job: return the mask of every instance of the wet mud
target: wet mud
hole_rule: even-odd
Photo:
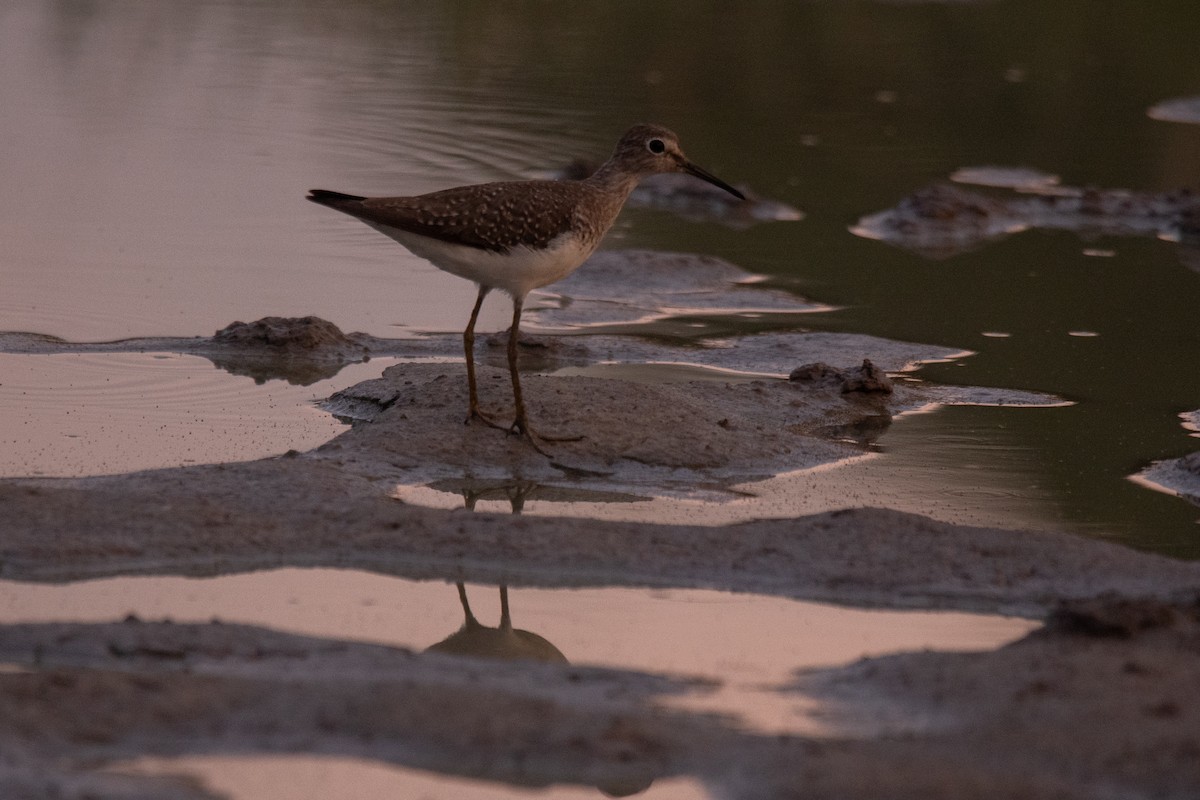
[[[949,258],[1019,232],[1032,229],[1073,231],[1082,235],[1150,236],[1181,244],[1181,259],[1190,264],[1194,262],[1196,245],[1200,242],[1200,194],[1189,189],[1160,193],[1058,186],[1054,176],[993,168],[989,170],[959,170],[954,179],[1017,189],[1016,195],[994,195],[949,184],[934,184],[902,199],[895,207],[863,217],[849,230],[859,236],[879,240],[933,259]]]
[[[312,639],[242,626],[125,622],[95,625],[46,624],[10,627],[0,645],[6,660],[29,665],[30,671],[0,675],[5,750],[24,755],[24,769],[0,771],[7,796],[213,797],[197,786],[136,785],[77,767],[133,754],[336,752],[459,775],[536,786],[558,781],[594,786],[609,795],[630,795],[672,775],[695,775],[723,797],[877,797],[882,786],[892,798],[1094,797],[1098,793],[1186,797],[1200,778],[1194,730],[1200,722],[1188,688],[1199,630],[1195,602],[1170,605],[1097,600],[1056,611],[1045,629],[995,653],[910,653],[798,676],[794,690],[824,698],[856,735],[818,739],[764,736],[739,730],[725,719],[657,708],[654,701],[706,687],[690,679],[575,667],[461,659],[348,642]],[[1133,615],[1144,621],[1131,627],[1107,624]]]
[[[1163,460],[1153,463],[1135,475],[1134,480],[1147,484],[1151,487],[1177,495],[1196,505],[1200,505],[1200,450],[1179,458]],[[1193,436],[1200,435],[1200,410],[1183,413],[1180,417],[1184,428],[1192,432]]]
[[[1200,124],[1200,96],[1190,96],[1165,100],[1156,104],[1147,110],[1147,114],[1150,118],[1162,121],[1190,124]]]
[[[553,657],[553,646],[502,616],[499,627],[475,626],[464,596],[464,625],[428,653],[241,625],[139,621],[0,625],[0,792],[10,797],[209,798],[214,794],[191,781],[114,774],[111,766],[141,755],[330,753],[527,786],[564,782],[628,796],[670,776],[691,776],[727,798],[781,797],[898,798],[1093,797],[1099,790],[1182,798],[1196,783],[1196,704],[1186,691],[1196,652],[1198,566],[1066,534],[957,526],[885,509],[861,508],[722,526],[652,524],[440,510],[396,500],[395,487],[419,482],[473,498],[499,493],[517,504],[535,494],[627,502],[662,491],[728,487],[752,478],[829,463],[861,453],[865,441],[830,431],[869,431],[898,414],[955,402],[1054,405],[1046,395],[925,384],[904,372],[922,361],[964,356],[944,349],[832,334],[764,334],[737,341],[662,344],[611,335],[534,339],[521,353],[550,368],[638,358],[743,371],[670,382],[640,383],[582,374],[533,374],[524,379],[530,415],[542,430],[586,437],[547,445],[548,456],[500,430],[465,423],[466,389],[455,336],[390,341],[341,332],[319,320],[269,320],[231,326],[213,338],[78,345],[19,333],[0,336],[9,352],[58,352],[87,348],[161,349],[247,359],[261,365],[338,364],[382,353],[414,356],[326,401],[354,425],[315,450],[258,460],[75,479],[0,480],[0,579],[44,584],[125,575],[220,575],[279,567],[337,567],[413,579],[550,587],[614,586],[717,589],[869,607],[987,611],[1049,620],[1045,629],[997,652],[968,654],[906,653],[798,675],[788,691],[819,700],[829,732],[814,736],[757,734],[720,715],[671,706],[667,699],[715,688],[698,677],[579,667]],[[500,417],[510,408],[508,374],[487,364],[479,369],[483,403]]]
[[[227,624],[114,623],[0,626],[0,658],[18,669],[0,674],[0,750],[20,756],[0,766],[6,797],[210,797],[199,786],[114,776],[95,768],[136,756],[199,753],[334,753],[530,786],[565,781],[625,795],[671,775],[690,775],[730,797],[826,796],[873,798],[881,785],[896,797],[1088,797],[1100,785],[1181,797],[1194,769],[1194,708],[1185,679],[1194,661],[1194,599],[1200,567],[1068,535],[965,528],[880,509],[863,509],[721,527],[652,525],[446,511],[406,505],[389,497],[386,411],[344,435],[338,449],[263,460],[72,480],[0,481],[7,528],[0,554],[0,576],[8,580],[50,582],[133,574],[213,575],[283,566],[332,566],[414,578],[550,586],[612,585],[720,588],[877,607],[961,608],[1051,617],[1049,631],[992,654],[912,653],[799,676],[794,690],[822,700],[833,735],[770,737],[748,732],[720,716],[662,708],[661,699],[706,687],[693,678],[557,665],[468,660]],[[443,436],[462,423],[449,418],[434,432]],[[466,428],[466,435],[501,436],[490,429]],[[1081,713],[1098,724],[1074,729]]]

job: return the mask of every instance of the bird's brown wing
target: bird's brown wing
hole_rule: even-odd
[[[517,246],[539,248],[571,229],[581,190],[578,183],[551,181],[521,182],[484,184],[454,188],[414,197],[367,198],[339,195],[327,202],[311,198],[372,224],[385,226],[453,243],[495,252],[505,252]]]

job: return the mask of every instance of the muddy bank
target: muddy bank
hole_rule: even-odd
[[[359,474],[415,482],[467,476],[477,478],[515,478],[583,484],[600,482],[609,489],[634,485],[685,490],[690,484],[726,485],[835,461],[862,453],[860,444],[826,437],[829,428],[849,429],[867,419],[883,419],[942,402],[957,402],[970,391],[888,381],[888,391],[869,391],[859,378],[854,383],[831,374],[822,379],[768,380],[725,382],[718,380],[649,384],[576,375],[569,377],[533,376],[524,381],[527,407],[536,428],[546,435],[582,437],[577,441],[552,442],[546,449],[548,458],[513,436],[476,425],[463,425],[467,397],[458,365],[402,364],[388,368],[382,377],[334,394],[324,407],[342,417],[373,422],[369,427],[357,427],[311,454]],[[490,367],[479,374],[481,403],[500,420],[510,415],[508,373]]]
[[[358,427],[307,456],[332,461],[360,475],[413,483],[459,479],[565,481],[573,485],[604,480],[601,492],[633,486],[676,489],[699,483],[725,486],[852,457],[882,432],[896,415],[945,404],[1052,406],[1065,402],[1047,395],[1010,389],[936,386],[898,375],[927,362],[967,356],[968,352],[849,334],[795,332],[667,344],[630,336],[522,337],[519,362],[524,369],[563,373],[524,378],[529,412],[541,434],[577,440],[557,442],[544,454],[501,432],[462,424],[467,403],[464,371],[458,364],[413,362],[457,359],[461,346],[459,335],[447,335],[415,340],[382,340],[360,334],[345,334],[324,319],[267,317],[251,323],[234,322],[209,338],[131,340],[87,345],[22,333],[0,334],[0,350],[28,354],[164,351],[205,356],[224,369],[263,381],[274,377],[300,384],[335,374],[343,365],[379,354],[405,358],[376,378],[335,393],[323,407],[345,421],[374,423],[368,428]],[[595,275],[585,274],[575,289],[578,298],[557,308],[565,313],[591,302],[601,309],[646,306],[681,260],[696,268],[697,258],[626,251],[615,255],[611,271],[641,274],[644,287],[625,304],[601,303]],[[478,344],[480,392],[485,411],[502,420],[512,413],[502,333]],[[698,287],[722,287],[735,277],[736,267],[701,258],[694,278]],[[730,292],[701,288],[696,297],[723,297]],[[628,364],[632,369],[616,375],[626,380],[610,379],[615,367]],[[752,380],[757,376],[788,376],[789,380]],[[581,315],[594,320],[595,309]]]
[[[1193,453],[1184,457],[1155,463],[1138,474],[1136,479],[1184,498],[1200,506],[1200,453]]]
[[[980,530],[961,538],[979,542],[977,552],[955,540],[955,528],[892,512],[863,510],[729,528],[621,525],[582,520],[507,519],[406,506],[390,496],[396,484],[431,483],[458,487],[468,505],[472,491],[493,489],[615,495],[720,490],[736,483],[858,456],[895,414],[966,398],[1050,403],[1054,398],[890,380],[880,365],[908,364],[914,346],[894,344],[869,350],[872,362],[839,368],[822,364],[795,372],[793,380],[727,380],[649,384],[582,376],[529,376],[525,382],[529,414],[543,433],[582,435],[580,441],[547,443],[545,456],[521,439],[482,425],[465,425],[466,391],[461,364],[403,363],[330,399],[329,407],[358,423],[316,450],[263,460],[73,480],[17,480],[0,482],[11,529],[0,550],[0,576],[49,581],[138,572],[205,574],[286,565],[343,565],[415,577],[568,585],[597,584],[711,587],[867,604],[1035,610],[1057,597],[1090,596],[1101,589],[1134,589],[1161,568],[1185,581],[1191,570],[1160,559],[1135,557],[1080,540]],[[479,385],[484,406],[501,418],[510,407],[507,373],[482,366]],[[735,352],[738,357],[793,368],[796,350],[764,336]],[[279,323],[271,320],[222,345],[251,355],[280,346]],[[1054,587],[1054,563],[1066,574],[1088,574],[1090,583]],[[308,335],[313,321],[299,320],[299,336],[320,354],[325,336]],[[322,326],[339,351],[346,343]],[[1154,590],[1176,589],[1166,577]],[[1007,552],[1012,561],[1002,565],[994,554]]]
[[[895,207],[863,217],[849,230],[856,235],[885,242],[933,259],[949,258],[1019,232],[1031,229],[1072,231],[1087,236],[1150,236],[1187,245],[1179,250],[1181,258],[1190,264],[1200,237],[1200,194],[1188,189],[1159,193],[1058,186],[1055,176],[1026,176],[1023,171],[1008,170],[1008,179],[1027,178],[1033,183],[1004,183],[993,176],[1004,171],[994,167],[989,170],[961,170],[955,175],[995,186],[1011,186],[1019,191],[1014,195],[986,194],[952,185],[939,183],[922,189],[901,200]]]
[[[999,798],[1191,797],[1200,783],[1200,705],[1190,691],[1200,634],[1195,598],[1176,606],[1111,599],[1065,606],[1051,616],[1045,629],[999,651],[975,654],[913,653],[867,660],[845,668],[801,675],[796,686],[834,703],[833,716],[865,733],[887,724],[892,732],[871,741],[822,747],[797,770],[779,765],[780,782],[767,767],[765,785],[737,793],[742,798],[798,797]]]
[[[466,389],[461,363],[401,363],[329,401],[355,425],[316,450],[260,460],[78,479],[0,480],[0,579],[53,583],[119,575],[218,575],[284,566],[349,568],[409,578],[548,587],[617,586],[720,589],[872,607],[985,610],[1053,620],[1047,631],[991,654],[912,653],[800,676],[791,690],[823,699],[833,734],[823,737],[769,737],[742,730],[728,719],[671,706],[669,699],[713,688],[691,677],[547,664],[483,662],[238,625],[126,622],[0,626],[0,790],[9,797],[208,798],[213,794],[187,781],[149,781],[96,770],[143,754],[335,754],[526,785],[567,782],[627,795],[670,775],[694,776],[727,797],[934,798],[1090,798],[1102,791],[1181,797],[1196,782],[1195,709],[1186,689],[1195,654],[1200,567],[1065,534],[956,526],[884,509],[865,508],[723,526],[641,524],[438,510],[406,504],[393,497],[398,483],[429,482],[463,493],[503,490],[514,501],[536,490],[628,501],[620,490],[725,489],[734,482],[861,455],[876,421],[950,401],[1054,404],[1055,397],[916,383],[902,372],[938,349],[860,338],[800,333],[673,345],[678,351],[778,377],[766,381],[744,373],[648,384],[601,377],[602,347],[669,360],[670,348],[619,337],[578,337],[522,347],[551,364],[577,359],[584,369],[571,375],[531,375],[524,381],[531,417],[545,432],[583,434],[585,440],[548,444],[549,458],[501,431],[463,423]],[[319,323],[264,320],[192,344],[263,364],[340,364],[382,346]],[[506,372],[486,365],[480,371],[483,404],[500,416],[510,407]],[[416,343],[451,359],[461,340],[445,335]],[[9,335],[7,347],[74,347],[67,343]]]
[[[141,573],[209,574],[288,565],[350,566],[410,577],[560,585],[638,585],[718,588],[867,605],[997,609],[1036,614],[1052,602],[1110,591],[1170,595],[1194,581],[1196,568],[1075,537],[960,528],[905,514],[865,509],[723,527],[618,524],[588,520],[522,519],[441,511],[406,505],[392,497],[397,484],[431,483],[461,491],[468,506],[473,492],[497,490],[523,496],[534,490],[627,501],[626,490],[645,496],[664,491],[717,490],[752,479],[856,456],[896,413],[979,397],[1051,402],[1052,398],[890,380],[879,366],[907,359],[911,345],[869,351],[874,367],[808,367],[786,380],[713,380],[650,385],[583,376],[529,376],[525,389],[531,417],[544,432],[582,435],[581,441],[548,443],[546,457],[518,438],[482,425],[464,425],[466,389],[460,364],[402,363],[330,400],[330,406],[359,423],[316,450],[261,460],[71,480],[7,480],[0,484],[9,529],[0,545],[0,576],[21,580],[70,580],[88,576]],[[507,374],[484,366],[479,375],[484,406],[501,417],[510,406]],[[795,352],[777,345],[745,348],[746,357],[781,364]],[[248,353],[263,349],[261,328],[256,329],[241,343]]]
[[[851,735],[766,737],[737,729],[720,717],[654,707],[663,697],[706,688],[694,681],[609,670],[422,656],[401,649],[301,637],[241,626],[143,623],[23,625],[0,628],[0,656],[29,671],[0,673],[0,741],[7,756],[0,764],[0,784],[7,797],[212,798],[204,789],[181,781],[172,787],[92,771],[98,766],[142,755],[313,753],[335,754],[531,786],[560,782],[594,786],[613,796],[638,793],[665,776],[694,775],[720,796],[736,798],[948,798],[1092,798],[1100,796],[1190,797],[1200,780],[1199,707],[1190,693],[1200,629],[1195,599],[1176,605],[1111,600],[1063,608],[1045,629],[997,652],[969,654],[909,653],[799,676],[795,689],[826,699]]]
[[[417,654],[401,649],[302,637],[233,625],[177,625],[128,621],[111,625],[11,626],[0,630],[0,648],[6,661],[37,667],[34,672],[0,674],[0,745],[6,753],[21,754],[20,766],[0,764],[0,783],[6,797],[161,797],[157,789],[113,791],[110,777],[86,772],[97,765],[145,754],[230,753],[314,753],[351,755],[459,775],[537,786],[555,782],[590,783],[621,794],[645,786],[669,769],[678,769],[687,729],[703,728],[705,719],[652,713],[644,705],[651,698],[696,687],[692,681],[594,669],[516,664]],[[180,788],[178,797],[213,797],[197,787]]]
[[[1036,615],[1060,599],[1093,597],[1104,592],[1172,597],[1200,583],[1200,567],[1073,536],[959,527],[887,510],[855,509],[788,520],[765,520],[729,526],[674,526],[486,514],[415,507],[389,498],[390,482],[360,475],[329,460],[292,457],[257,462],[176,469],[105,478],[0,482],[8,529],[0,548],[0,577],[11,580],[60,581],[121,574],[220,574],[284,566],[348,567],[407,577],[546,586],[620,585],[727,589],[868,606],[996,610]]]
[[[1175,494],[1200,506],[1200,452],[1195,452],[1183,457],[1156,462],[1135,475],[1134,480],[1144,483],[1154,488]],[[1184,428],[1192,432],[1200,431],[1200,411],[1191,411],[1179,415]]]

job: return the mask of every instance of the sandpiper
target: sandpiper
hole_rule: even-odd
[[[371,198],[318,189],[310,191],[307,199],[356,217],[442,270],[477,283],[478,294],[463,337],[469,390],[468,423],[477,419],[503,429],[479,409],[473,354],[474,329],[483,299],[493,288],[505,291],[513,300],[513,316],[506,349],[515,405],[515,419],[507,430],[525,436],[537,447],[534,437],[554,439],[534,432],[526,416],[517,367],[517,346],[522,306],[529,292],[567,277],[594,252],[640,179],[655,173],[683,172],[700,178],[744,200],[742,193],[686,159],[673,132],[659,125],[639,124],[628,130],[619,141],[610,159],[584,180],[501,182],[464,186],[411,197]]]

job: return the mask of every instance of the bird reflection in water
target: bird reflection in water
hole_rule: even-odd
[[[514,628],[512,624],[506,585],[499,586],[501,610],[501,617],[498,627],[488,627],[479,622],[470,608],[464,583],[459,581],[457,588],[465,619],[463,626],[455,633],[428,648],[428,652],[434,652],[471,657],[508,660],[526,660],[568,664],[566,657],[552,644],[544,638],[532,632]]]
[[[471,610],[464,582],[459,580],[456,585],[464,616],[463,626],[455,633],[428,648],[428,651],[469,657],[511,660],[527,660],[554,663],[568,663],[566,657],[552,644],[544,638],[532,632],[514,628],[511,619],[507,585],[499,585],[501,615],[498,627],[488,627],[479,622]],[[535,482],[517,480],[497,486],[475,487],[468,484],[460,488],[467,509],[474,510],[477,501],[486,496],[500,494],[508,498],[514,515],[521,513],[526,497],[539,487]]]
[[[563,653],[542,636],[525,630],[517,629],[512,624],[507,585],[499,585],[501,615],[498,627],[488,627],[478,621],[470,606],[464,581],[457,581],[456,587],[464,615],[464,623],[458,631],[427,648],[426,652],[485,659],[565,664],[569,663]],[[539,488],[538,484],[528,481],[514,481],[506,484],[483,487],[465,486],[459,487],[466,507],[472,511],[479,499],[500,494],[509,500],[513,514],[521,514],[526,498]],[[610,797],[625,797],[644,792],[653,784],[654,774],[640,775],[636,774],[596,785],[599,791]]]

